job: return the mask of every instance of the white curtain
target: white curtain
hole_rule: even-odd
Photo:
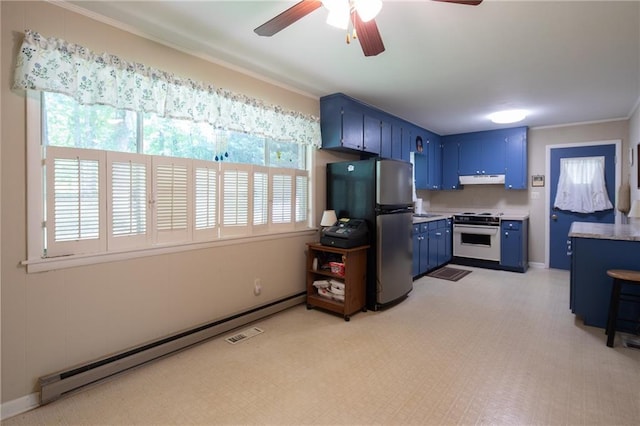
[[[562,158],[560,162],[560,173],[554,207],[564,210],[581,213],[591,213],[611,209],[613,206],[608,196],[605,183],[604,166],[604,157],[582,157],[578,158]]]
[[[27,30],[20,50],[17,54],[13,88],[63,93],[72,97],[81,104],[105,104],[121,109],[154,113],[159,116],[190,120],[196,122],[207,122],[217,129],[240,131],[261,135],[279,141],[292,142],[319,147],[321,143],[319,118],[288,110],[276,105],[269,105],[257,99],[182,77],[138,63],[133,63],[107,53],[97,54],[84,47],[56,38],[45,38],[36,32]]]

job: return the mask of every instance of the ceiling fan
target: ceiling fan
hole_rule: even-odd
[[[329,16],[327,20],[329,24],[347,29],[350,20],[353,27],[353,37],[359,40],[365,56],[375,56],[383,52],[385,48],[374,18],[380,10],[383,0],[303,0],[256,28],[254,32],[261,36],[272,36],[324,5],[329,11]],[[437,1],[476,6],[483,0],[433,0]],[[347,44],[351,37],[347,34]]]

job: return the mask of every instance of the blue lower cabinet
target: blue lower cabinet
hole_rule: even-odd
[[[428,232],[429,250],[429,257],[428,262],[427,269],[430,270],[434,269],[438,264],[439,252],[439,242],[441,239],[437,229],[433,229]]]
[[[640,245],[639,241],[616,240],[592,238],[572,237],[571,245],[570,306],[572,311],[588,326],[606,328],[612,283],[612,278],[607,275],[607,269],[624,269],[635,270],[639,269],[638,256]],[[619,307],[619,317],[634,320],[640,318],[640,304],[622,300]],[[636,333],[638,324],[631,321],[619,321],[617,323],[618,330]],[[622,292],[635,295],[640,299],[640,287],[625,285]],[[606,338],[602,335],[603,348]]]
[[[420,275],[420,251],[422,238],[423,238],[420,232],[420,224],[413,224],[412,245],[413,243],[412,252],[412,276],[416,276]]]
[[[445,245],[444,220],[439,220],[437,221],[429,222],[429,270],[434,269],[440,266],[444,263],[445,249]]]
[[[424,274],[429,270],[429,248],[428,227],[428,223],[421,223],[413,225],[413,276],[415,277]]]
[[[451,261],[453,256],[452,249],[452,240],[453,236],[452,225],[452,219],[446,219],[444,225],[445,231],[444,229],[445,235],[445,246],[444,263],[447,263]]]
[[[420,223],[413,226],[413,276],[415,278],[439,267],[450,261],[452,256],[452,237],[451,219],[441,220]]]
[[[520,272],[525,272],[528,267],[528,252],[527,248],[528,244],[528,220],[521,221],[509,220],[503,220],[501,223],[501,234],[500,249],[501,253],[500,260],[500,265],[503,269],[512,270]]]

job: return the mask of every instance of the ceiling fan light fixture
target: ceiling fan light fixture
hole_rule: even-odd
[[[377,16],[380,11],[382,7],[382,0],[353,0],[354,7],[358,14],[360,18],[363,22],[367,22],[373,19]]]
[[[323,4],[328,10],[328,14],[327,18],[326,23],[334,27],[344,30],[348,28],[350,16],[349,9],[349,5],[348,1],[344,0],[323,0]]]
[[[524,110],[506,110],[493,113],[489,115],[489,119],[494,123],[499,124],[509,124],[521,121],[526,118],[527,112]]]

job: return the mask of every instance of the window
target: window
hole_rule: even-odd
[[[306,158],[307,150],[304,145],[270,140],[258,135],[215,129],[209,124],[143,114],[102,105],[83,106],[65,95],[43,92],[37,104],[41,109],[40,122],[42,150],[30,150],[30,164],[41,169],[43,177],[36,186],[40,195],[30,193],[30,200],[40,200],[39,211],[42,217],[35,231],[42,235],[29,241],[40,241],[39,257],[103,253],[211,241],[222,238],[265,234],[308,227],[309,181]]]
[[[560,158],[560,171],[554,207],[563,210],[581,213],[590,213],[614,208],[608,197],[605,180],[605,157],[578,157],[576,158]]]

